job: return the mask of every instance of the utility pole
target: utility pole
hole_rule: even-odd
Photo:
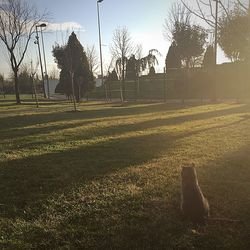
[[[38,46],[39,58],[41,70],[41,73],[43,85],[41,86],[43,86],[43,90],[44,98],[48,98],[47,97],[45,89],[45,81],[44,77],[43,68],[41,56],[40,46],[38,32],[37,28],[41,26],[38,25],[34,28],[36,28],[36,39],[35,44],[39,45]]]
[[[215,66],[217,63],[217,55],[218,39],[218,8],[219,0],[215,0],[216,2],[215,18],[215,43],[214,41],[215,45],[215,60],[214,58],[215,62]]]
[[[213,98],[215,102],[217,99],[217,73],[216,69],[217,61],[218,42],[218,15],[219,1],[221,0],[213,0],[216,2],[215,15],[215,22],[214,39],[214,94]]]
[[[108,100],[107,91],[106,83],[105,85],[104,82],[103,67],[102,50],[102,46],[101,33],[100,16],[99,3],[103,2],[103,0],[98,0],[97,3],[97,8],[98,20],[98,24],[99,38],[99,42],[100,58],[101,73],[101,77],[102,87],[104,84],[105,91],[106,101]]]
[[[36,106],[38,109],[39,105],[39,104],[37,96],[36,87],[34,82],[34,78],[35,72],[33,69],[33,63],[31,59],[31,75],[30,75],[33,91],[33,92],[35,96]]]
[[[42,27],[46,27],[47,25],[44,23],[40,25],[41,38],[42,42],[43,52],[44,63],[45,73],[45,77],[47,84],[47,90],[48,100],[50,97],[49,82],[47,68],[46,61],[45,50],[44,43],[43,34]]]

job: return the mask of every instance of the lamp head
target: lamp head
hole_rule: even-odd
[[[99,0],[96,2],[100,3],[104,1],[103,0]]]
[[[46,23],[42,23],[42,24],[35,26],[38,27],[46,27],[48,25]]]

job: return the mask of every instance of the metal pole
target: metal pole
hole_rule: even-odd
[[[39,41],[39,39],[37,27],[36,25],[36,43],[38,46],[39,58],[41,70],[41,74],[43,83],[43,90],[44,98],[48,98],[47,97],[45,90],[45,83],[44,79],[43,68],[41,56],[40,46]]]
[[[49,82],[47,70],[46,61],[45,52],[44,43],[43,36],[42,27],[40,27],[41,36],[43,51],[44,63],[45,71],[45,75],[47,83],[47,90],[48,98],[50,98],[49,86]]]
[[[218,9],[219,1],[221,0],[213,0],[216,2],[215,17],[215,35],[214,40],[215,38],[214,45],[214,94],[213,98],[215,102],[217,99],[217,74],[216,69],[217,61],[217,57],[218,41]]]
[[[164,67],[164,102],[165,104],[167,100],[166,91],[166,87],[167,81],[166,83],[167,79],[166,72],[166,67]]]
[[[33,91],[35,96],[36,106],[38,109],[39,105],[37,96],[36,87],[34,81],[34,75],[35,73],[33,71],[33,64],[31,60],[31,78]]]
[[[99,42],[100,58],[101,74],[101,78],[102,86],[104,85],[103,72],[103,67],[102,52],[102,48],[101,33],[100,17],[99,4],[99,3],[103,1],[98,0],[97,2],[97,6],[98,20],[98,24],[99,38]],[[107,93],[106,85],[104,86],[105,90],[106,100],[106,102],[108,98]]]
[[[215,17],[215,56],[214,61],[215,59],[215,66],[217,63],[217,55],[218,39],[218,8],[219,0],[215,0],[216,2],[216,8],[215,12],[216,10]]]

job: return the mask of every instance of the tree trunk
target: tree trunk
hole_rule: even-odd
[[[2,83],[3,92],[3,96],[5,100],[5,89],[4,80]]]
[[[33,88],[32,95],[32,99],[33,97],[33,93],[34,93],[36,104],[37,109],[39,106],[37,95],[36,88],[34,81],[33,75],[31,78],[32,88]]]
[[[122,104],[124,100],[123,95],[123,91],[122,82],[120,79],[120,97]]]
[[[89,101],[89,80],[87,83],[87,89],[86,96],[86,100]],[[93,74],[93,73],[92,72],[92,74]]]
[[[14,81],[15,85],[14,83],[15,90],[16,100],[16,104],[21,104],[19,89],[18,73],[17,71],[16,71],[14,71]]]
[[[78,103],[80,103],[81,99],[81,87],[79,83],[78,85]]]
[[[71,80],[72,93],[72,97],[74,106],[74,111],[78,110],[76,108],[76,106],[75,94],[74,87],[74,73],[70,72]]]
[[[123,94],[122,92],[123,97],[123,101],[125,101],[126,97],[126,95],[125,90],[126,92],[125,85],[125,64],[123,61],[122,70],[122,90]]]

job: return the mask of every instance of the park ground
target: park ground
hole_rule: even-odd
[[[124,104],[114,103],[85,102],[78,106],[78,112],[72,112],[72,103],[61,101],[42,102],[38,110],[32,101],[27,100],[21,105],[15,105],[14,99],[10,98],[5,100],[0,99],[0,249],[153,249],[208,250],[213,249],[246,250],[250,249],[250,104],[227,102],[212,104],[200,104],[128,103]],[[179,210],[180,198],[180,166],[195,163],[201,187],[210,204],[212,217],[236,219],[242,222],[210,222],[204,227],[197,227],[183,220]]]

